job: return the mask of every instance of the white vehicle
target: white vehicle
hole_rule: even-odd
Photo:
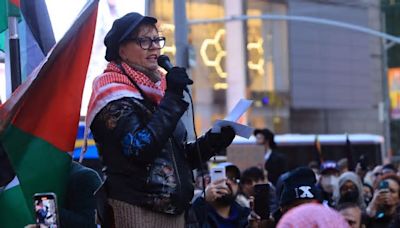
[[[280,135],[275,135],[275,141],[277,145],[277,151],[283,153],[287,156],[289,163],[289,168],[293,168],[302,165],[308,165],[309,162],[317,159],[318,147],[320,148],[323,160],[333,160],[337,161],[342,158],[346,158],[347,153],[351,153],[354,162],[357,162],[361,155],[365,156],[369,165],[381,164],[384,157],[383,151],[384,139],[381,135],[367,134],[323,134],[319,135],[307,134],[282,134]],[[236,137],[230,147],[227,148],[227,160],[238,165],[241,169],[256,165],[263,167],[264,163],[264,147],[255,144],[255,136],[251,136],[249,140],[241,137]],[[346,141],[348,137],[349,142]]]

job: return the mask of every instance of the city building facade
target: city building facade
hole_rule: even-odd
[[[253,127],[267,127],[278,133],[308,133],[321,134],[368,133],[386,135],[388,116],[386,101],[388,94],[384,62],[383,42],[379,37],[340,27],[312,22],[298,21],[295,17],[322,19],[346,23],[382,32],[382,14],[380,2],[373,0],[250,0],[246,1],[232,0],[189,0],[185,2],[188,27],[188,66],[194,82],[192,89],[194,103],[196,128],[198,132],[203,132],[210,127],[215,120],[223,118],[240,98],[254,99],[254,104],[242,121]],[[170,39],[163,51],[173,59],[176,49],[174,45],[174,28],[178,22],[174,22],[174,0],[148,0],[148,14],[160,18],[160,31]],[[206,20],[244,15],[252,18],[246,20],[223,20],[212,23]],[[287,20],[262,20],[261,15],[281,15],[291,17]]]

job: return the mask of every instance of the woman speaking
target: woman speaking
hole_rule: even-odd
[[[184,68],[174,67],[164,76],[156,62],[160,54],[160,49],[164,47],[166,38],[160,35],[156,26],[157,20],[152,17],[143,16],[137,13],[129,13],[114,22],[104,41],[106,48],[106,59],[109,63],[103,73],[94,80],[92,95],[89,103],[86,127],[90,126],[105,169],[108,204],[113,208],[115,227],[184,227],[185,223],[183,213],[188,207],[193,195],[193,185],[192,170],[199,167],[202,159],[206,161],[216,153],[230,145],[235,135],[234,130],[230,127],[223,127],[220,133],[208,132],[194,142],[187,142],[187,132],[180,119],[189,105],[184,99],[183,93],[187,86],[193,83],[188,76]]]

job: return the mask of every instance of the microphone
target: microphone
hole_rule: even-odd
[[[171,63],[169,57],[166,55],[160,55],[157,60],[158,65],[160,66],[168,72],[174,67]],[[189,90],[187,86],[183,89],[188,93],[189,93]]]
[[[158,65],[160,66],[168,72],[173,68],[173,66],[170,61],[169,57],[165,55],[160,55],[157,60]]]

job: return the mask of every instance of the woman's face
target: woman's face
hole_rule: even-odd
[[[347,192],[355,191],[359,191],[358,190],[356,186],[352,181],[348,180],[340,187],[340,194],[343,195]]]
[[[356,185],[352,181],[348,180],[340,187],[340,197],[339,201],[342,202],[350,202],[357,203],[359,197],[359,193],[360,194]]]
[[[365,200],[367,204],[368,206],[368,204],[371,200],[373,196],[373,193],[369,187],[365,186],[363,186],[363,195]]]
[[[137,40],[130,40],[121,44],[119,48],[119,55],[124,62],[131,64],[138,65],[147,69],[153,71],[158,69],[157,59],[160,54],[160,48],[157,44],[153,42],[151,46],[147,51],[142,48]],[[153,39],[159,37],[158,31],[154,26],[150,25],[143,25],[138,28],[138,33],[137,37],[129,37],[136,39],[148,38]]]
[[[338,185],[338,179],[337,175],[329,174],[325,174],[320,177],[320,182],[321,186],[325,192],[329,193],[333,193],[334,188]]]

